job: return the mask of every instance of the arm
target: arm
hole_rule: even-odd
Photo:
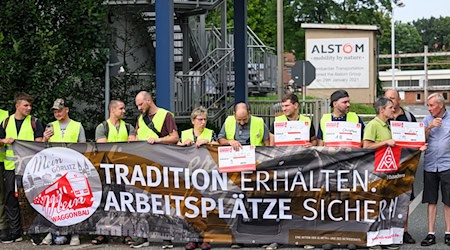
[[[165,137],[159,138],[158,137],[155,141],[155,143],[175,144],[179,141],[178,131],[175,130],[168,134],[170,135]]]
[[[35,137],[35,141],[36,141],[40,142],[44,140],[43,136],[44,132],[44,127],[42,123],[36,118],[36,124]]]
[[[96,128],[95,132],[95,136],[96,142],[101,143],[103,143],[107,142],[107,137],[106,139],[105,131],[103,123],[100,123]]]
[[[425,132],[425,139],[428,140],[431,130],[432,129],[436,127],[441,127],[442,123],[442,118],[434,118],[430,124],[426,127]]]
[[[130,124],[129,125],[130,130],[129,133],[128,139],[129,143],[131,141],[136,141],[137,139],[136,135],[136,131],[134,127]]]

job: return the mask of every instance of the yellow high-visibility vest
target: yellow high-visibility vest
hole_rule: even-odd
[[[81,126],[81,123],[73,120],[70,120],[69,124],[67,126],[65,131],[64,136],[62,136],[62,132],[60,127],[60,123],[61,122],[57,121],[52,122],[53,126],[54,133],[52,137],[50,137],[49,142],[61,142],[74,143],[78,142],[78,139]]]
[[[251,116],[250,125],[250,145],[259,146],[264,146],[264,140],[263,142],[264,134],[264,120],[261,118],[253,116]],[[228,116],[226,120],[225,121],[225,129],[226,139],[229,140],[235,140],[236,122],[236,120],[234,116]]]
[[[197,140],[204,139],[211,143],[212,140],[213,132],[214,131],[207,128],[205,128],[202,132],[200,136],[197,137]],[[183,143],[187,140],[189,139],[193,141],[194,141],[193,127],[190,129],[189,129],[182,131],[181,136],[181,142]]]
[[[5,138],[10,138],[23,140],[30,141],[34,141],[34,133],[31,122],[31,117],[30,115],[25,118],[21,127],[19,134],[17,133],[14,115],[11,115],[9,118],[8,123],[5,129],[6,134]],[[11,144],[6,144],[6,154],[4,162],[5,170],[15,170],[15,162],[14,164],[15,157],[13,149]]]
[[[324,114],[321,119],[320,123],[322,132],[322,139],[324,142],[326,141],[325,136],[325,126],[327,122],[331,122],[332,120],[331,114]],[[359,123],[359,119],[356,113],[354,112],[348,112],[346,116],[346,121],[349,122],[355,123]]]

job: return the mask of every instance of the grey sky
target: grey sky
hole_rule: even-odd
[[[394,10],[394,16],[395,20],[399,20],[403,22],[410,22],[422,18],[427,18],[434,17],[439,18],[439,16],[450,16],[450,0],[403,0],[405,7],[400,8],[396,7]]]

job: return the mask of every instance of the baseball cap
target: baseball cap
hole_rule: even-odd
[[[68,105],[66,101],[62,98],[59,98],[55,100],[52,108],[53,110],[58,109],[56,110],[62,109],[66,107],[68,107]]]
[[[340,89],[342,90],[337,90],[331,94],[330,99],[330,106],[333,107],[333,103],[336,101],[337,101],[342,98],[349,97],[348,93],[347,92],[347,91]]]

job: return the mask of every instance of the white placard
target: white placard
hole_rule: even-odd
[[[423,122],[410,122],[394,121],[390,122],[391,129],[392,139],[396,141],[396,145],[404,147],[415,148],[419,148],[425,144],[425,128]]]
[[[220,147],[218,148],[219,170],[220,173],[227,172],[256,171],[255,150],[255,146],[247,145],[242,147],[239,151],[235,151],[231,146]]]
[[[326,89],[341,88],[345,89],[352,88],[369,88],[369,38],[334,38],[332,39],[307,39],[307,45],[306,60],[310,61],[316,68],[316,79],[306,88],[313,89],[328,88]]]
[[[361,123],[346,122],[338,121],[330,122],[325,123],[325,146],[340,147],[344,147],[361,148]]]
[[[301,121],[275,121],[274,124],[274,137],[275,145],[278,146],[304,145],[310,141],[310,131],[309,122]]]

